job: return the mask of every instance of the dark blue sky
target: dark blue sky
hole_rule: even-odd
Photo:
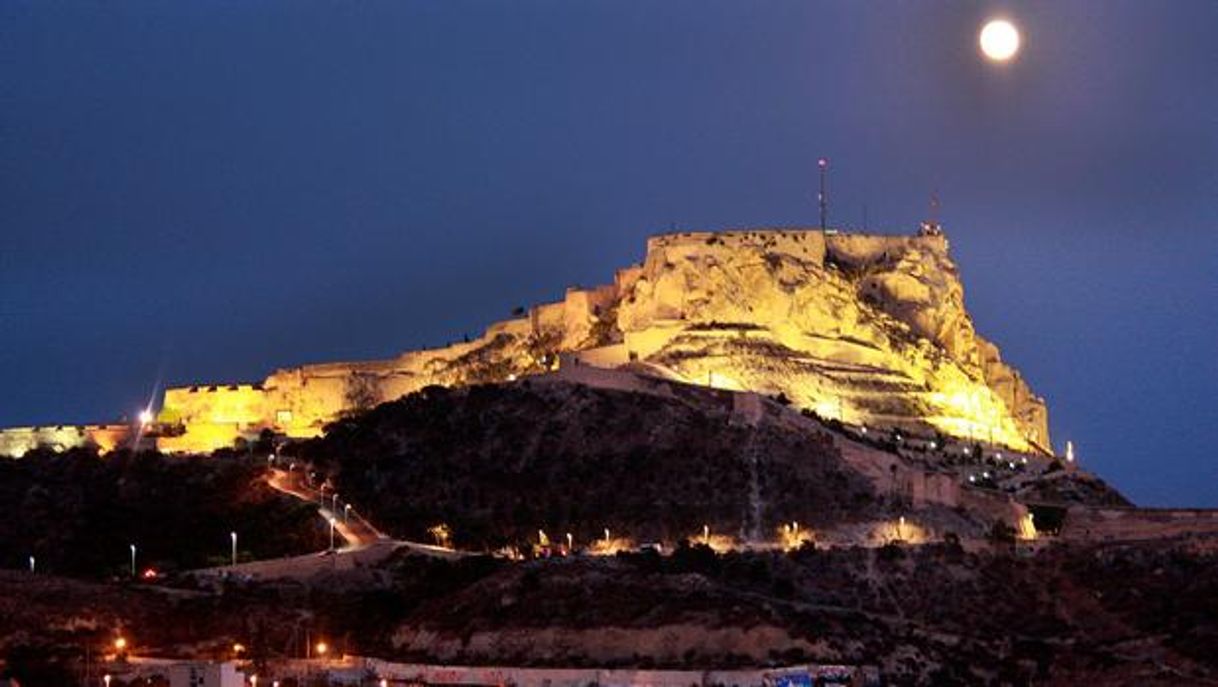
[[[936,2],[492,1],[72,2],[6,0],[0,11],[0,425],[100,420],[133,411],[156,382],[257,380],[276,367],[314,361],[382,357],[478,331],[516,306],[558,298],[567,284],[605,282],[615,268],[641,258],[645,236],[669,227],[698,228],[815,222],[815,158],[833,159],[831,222],[885,232],[911,232],[936,189],[977,325],[1048,399],[1056,441],[1074,438],[1083,461],[1143,505],[1218,505],[1218,47],[1216,2],[960,3]],[[1017,63],[997,68],[978,57],[975,37],[983,18],[1001,12],[1019,23],[1026,43]]]

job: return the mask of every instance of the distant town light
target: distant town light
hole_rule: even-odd
[[[315,646],[315,652],[320,656],[324,656],[327,652],[329,647],[325,641],[319,641]]]
[[[141,426],[145,426],[149,424],[153,421],[154,417],[150,409],[146,408],[139,412],[138,417],[139,422]]]

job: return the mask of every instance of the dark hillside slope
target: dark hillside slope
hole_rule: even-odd
[[[571,531],[578,543],[603,536],[604,529],[640,541],[672,541],[697,534],[706,524],[715,532],[734,535],[756,532],[769,539],[779,524],[794,521],[817,526],[875,515],[881,505],[869,482],[846,465],[827,434],[795,431],[765,422],[754,428],[732,420],[730,399],[713,391],[684,388],[673,398],[560,383],[525,383],[452,389],[432,387],[331,426],[326,436],[297,447],[298,451],[331,477],[341,495],[397,536],[425,540],[429,526],[448,523],[457,545],[478,547],[536,540],[539,528],[558,540]]]
[[[94,450],[74,449],[61,453],[45,450],[32,451],[20,460],[0,460],[0,499],[9,517],[0,518],[0,568],[27,568],[29,555],[36,556],[37,571],[87,577],[128,576],[131,544],[136,544],[139,570],[151,567],[161,571],[227,564],[230,557],[230,531],[239,532],[239,556],[243,559],[274,557],[324,549],[327,540],[315,507],[276,492],[262,480],[266,460],[220,452],[208,457],[173,457],[151,452],[116,451],[101,457]]]

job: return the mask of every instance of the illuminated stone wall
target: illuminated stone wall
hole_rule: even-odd
[[[407,352],[391,360],[310,365],[276,371],[258,385],[175,388],[166,391],[162,421],[184,425],[186,434],[159,442],[166,451],[208,451],[268,428],[295,437],[313,436],[345,412],[400,397],[430,384],[459,385],[500,381],[555,369],[559,354],[586,351],[585,363],[604,366],[633,364],[674,379],[732,389],[785,395],[799,406],[855,424],[930,429],[1018,448],[1049,447],[1047,409],[1015,370],[1002,361],[996,346],[977,335],[964,305],[963,289],[943,235],[887,236],[838,234],[804,229],[757,229],[721,232],[688,232],[651,237],[643,263],[618,270],[611,285],[568,289],[562,301],[534,307],[517,318],[493,324],[479,338],[439,348]]]
[[[79,447],[94,446],[105,452],[126,444],[132,437],[132,427],[123,424],[97,425],[25,427],[11,428],[0,430],[0,456],[9,456],[18,457],[35,448],[43,447],[59,450]]]

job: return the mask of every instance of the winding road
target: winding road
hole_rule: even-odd
[[[303,501],[319,505],[318,513],[327,525],[332,521],[336,538],[341,538],[342,544],[317,553],[273,559],[267,559],[198,570],[194,574],[203,577],[254,579],[307,579],[322,574],[376,565],[398,550],[404,548],[418,554],[447,558],[457,558],[473,554],[427,544],[393,539],[376,528],[358,512],[331,494],[326,494],[308,485],[300,471],[272,468],[266,478],[267,484],[275,490]]]

